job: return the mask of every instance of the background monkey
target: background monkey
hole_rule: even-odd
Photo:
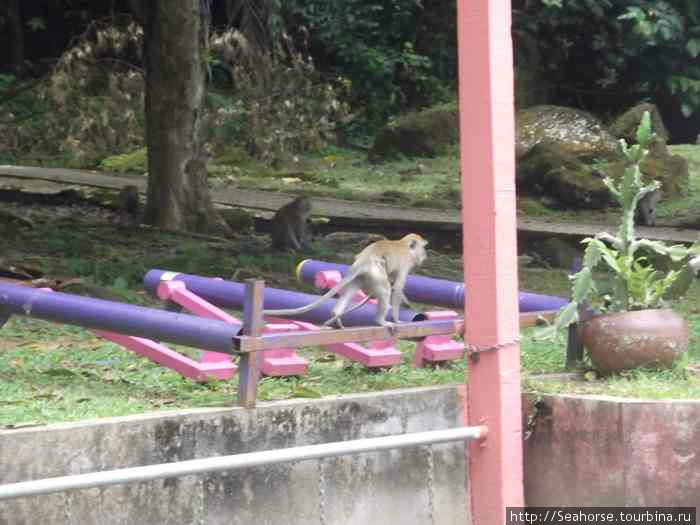
[[[387,313],[391,307],[393,323],[399,323],[399,310],[401,303],[405,301],[404,288],[409,272],[423,263],[426,257],[426,249],[427,241],[418,234],[409,234],[398,240],[383,240],[372,243],[365,248],[356,256],[345,277],[317,300],[305,306],[296,309],[264,310],[265,315],[281,316],[301,314],[311,310],[337,293],[341,293],[332,311],[333,315],[325,324],[335,322],[342,328],[340,317],[344,314],[350,301],[355,294],[360,289],[368,296],[362,304],[371,297],[377,300],[376,324],[384,326],[393,324],[386,321]],[[360,306],[356,305],[351,310]]]
[[[119,192],[116,199],[116,207],[120,213],[120,217],[124,220],[138,220],[140,213],[140,205],[138,187],[134,185],[125,185]]]
[[[645,194],[638,202],[635,212],[635,220],[641,224],[647,226],[656,226],[656,208],[663,195],[662,191],[658,189],[655,190]]]
[[[311,237],[307,222],[311,213],[311,203],[307,196],[300,196],[291,202],[281,207],[275,214],[272,219],[271,228],[272,244],[274,248],[281,250],[287,250],[291,249],[296,250],[307,247]]]

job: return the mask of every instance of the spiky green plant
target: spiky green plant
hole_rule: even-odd
[[[552,325],[545,330],[543,335],[552,336],[578,320],[578,313],[581,306],[589,302],[599,311],[618,311],[637,310],[664,306],[666,301],[687,291],[695,272],[700,250],[700,242],[690,247],[680,244],[668,246],[662,242],[635,238],[635,211],[639,202],[645,195],[658,190],[660,184],[656,181],[645,185],[639,166],[648,154],[647,147],[652,137],[649,112],[645,112],[636,133],[637,145],[629,146],[624,139],[620,140],[621,149],[628,163],[622,178],[617,182],[607,176],[604,182],[622,208],[620,225],[617,236],[604,232],[582,241],[586,246],[581,269],[572,278],[572,300],[561,308]],[[669,258],[681,269],[673,269],[663,272],[654,267],[654,261],[636,254],[641,249]],[[603,261],[612,274],[612,287],[608,289],[595,281],[594,270]]]

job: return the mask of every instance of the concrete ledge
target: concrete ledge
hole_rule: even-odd
[[[523,403],[525,416],[535,415],[524,446],[526,503],[530,506],[681,506],[700,507],[700,400],[641,400],[600,396],[549,395],[526,396]]]
[[[128,524],[273,524],[306,525],[320,522],[320,513],[324,511],[326,523],[376,525],[395,523],[404,525],[430,523],[428,500],[434,494],[435,522],[448,525],[468,522],[466,487],[466,452],[462,443],[433,446],[434,482],[430,488],[428,450],[422,447],[248,469],[235,472],[187,477],[0,502],[0,525],[29,525],[51,523],[90,525]],[[434,387],[330,398],[266,403],[255,409],[196,409],[56,425],[28,429],[0,431],[0,483],[221,455],[462,426],[463,409],[457,387]]]

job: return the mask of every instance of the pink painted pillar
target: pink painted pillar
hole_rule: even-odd
[[[467,418],[470,425],[486,425],[490,431],[483,442],[474,441],[470,444],[469,465],[469,483],[473,525],[505,525],[505,506],[523,506],[522,436],[521,419],[517,269],[514,146],[514,112],[511,28],[511,6],[509,0],[458,0],[459,74],[460,131],[465,299],[465,340],[468,345],[483,349],[498,344],[506,344],[501,350],[481,353],[478,360],[470,360],[467,390]]]

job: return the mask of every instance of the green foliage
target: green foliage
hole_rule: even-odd
[[[62,55],[48,77],[31,92],[31,98],[19,97],[0,105],[0,111],[20,117],[13,127],[15,136],[13,150],[19,154],[46,158],[59,157],[69,166],[92,167],[105,155],[133,150],[144,144],[143,79],[142,72],[128,61],[129,54],[137,54],[140,47],[141,29],[134,23],[124,19],[103,23],[94,23],[76,43]],[[40,24],[33,22],[36,30],[41,29]],[[0,79],[0,91],[3,83]]]
[[[144,147],[131,152],[108,157],[102,160],[99,165],[100,169],[110,172],[123,173],[135,173],[142,174],[147,172],[148,166],[147,149]]]
[[[575,96],[585,97],[589,92],[594,98],[609,90],[612,97],[615,92],[637,93],[637,98],[656,96],[660,93],[675,96],[683,113],[687,116],[700,109],[700,68],[696,60],[700,52],[700,9],[696,0],[581,0],[558,2],[541,0],[524,3],[523,7],[514,10],[514,27],[516,38],[518,34],[528,35],[539,45],[539,55],[547,58],[542,64],[542,72],[549,82],[568,91],[571,99]],[[591,98],[590,103],[601,102]]]
[[[351,104],[356,107],[362,106],[368,120],[383,121],[391,114],[407,107],[424,106],[443,101],[449,96],[445,88],[452,80],[456,67],[454,13],[455,3],[438,2],[428,8],[413,0],[349,0],[341,2],[313,2],[295,0],[285,3],[286,16],[295,24],[307,28],[312,50],[322,51],[324,63],[330,71],[348,77],[351,82]],[[429,25],[436,22],[429,17],[442,15],[431,42],[419,33],[421,24]]]
[[[636,252],[641,249],[670,259],[675,262],[689,263],[691,259],[700,255],[700,242],[688,248],[682,245],[668,246],[661,242],[635,238],[635,210],[640,199],[647,194],[658,189],[658,182],[644,184],[639,166],[648,153],[647,147],[652,137],[649,112],[645,112],[636,133],[637,144],[629,147],[622,138],[620,145],[628,165],[621,180],[617,183],[608,177],[604,182],[622,208],[620,224],[617,237],[604,232],[583,241],[586,245],[581,270],[572,277],[572,300],[560,310],[552,326],[545,331],[545,335],[550,336],[578,320],[578,310],[589,301],[597,311],[619,311],[636,310],[663,306],[682,271],[673,269],[665,272],[655,269],[653,262],[645,256],[637,257]],[[612,274],[612,285],[609,290],[597,283],[594,277],[594,271],[601,261]],[[673,290],[677,294],[687,292],[686,288]]]
[[[324,82],[317,73],[311,59],[298,52],[288,42],[283,56],[275,47],[271,49],[257,46],[238,30],[229,30],[212,36],[210,62],[215,69],[228,75],[229,92],[224,95],[212,93],[209,99],[212,109],[212,140],[215,149],[224,149],[231,143],[245,147],[252,156],[274,164],[294,154],[320,148],[325,143],[324,134],[332,129],[333,123],[347,113],[347,107],[338,97],[344,82],[340,77],[336,82]]]

